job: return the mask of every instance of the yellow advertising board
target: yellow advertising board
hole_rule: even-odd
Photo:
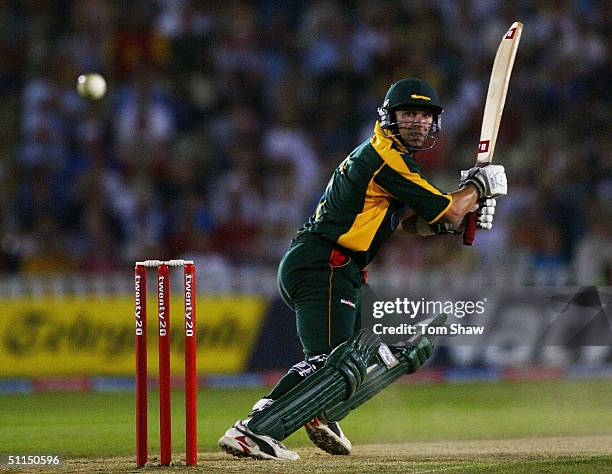
[[[3,301],[0,323],[0,377],[35,377],[89,375],[133,375],[135,364],[134,340],[135,336],[134,296],[115,297],[11,299]],[[197,365],[199,373],[236,373],[244,370],[260,331],[268,304],[264,298],[257,296],[206,296],[197,298]],[[171,299],[170,317],[171,325],[171,365],[173,374],[183,374],[184,326],[183,300],[182,294]],[[157,307],[153,298],[148,299],[147,334],[149,374],[156,374],[158,365],[157,348]]]

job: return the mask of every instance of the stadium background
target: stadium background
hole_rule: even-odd
[[[610,2],[578,1],[459,2],[369,1],[111,1],[4,1],[0,6],[0,177],[0,289],[4,302],[0,324],[0,391],[130,388],[133,369],[132,262],[144,258],[193,258],[199,267],[199,368],[203,384],[262,385],[301,357],[292,318],[275,293],[275,266],[296,230],[311,212],[332,170],[372,129],[378,107],[390,82],[413,74],[429,80],[438,90],[445,107],[438,146],[418,156],[428,177],[441,188],[454,189],[460,171],[473,162],[491,64],[500,36],[515,18],[526,23],[497,146],[496,159],[507,167],[511,193],[500,201],[493,232],[479,234],[474,248],[463,248],[455,237],[424,239],[402,236],[393,239],[370,268],[374,285],[385,286],[402,280],[411,296],[419,298],[425,289],[462,294],[495,277],[489,296],[519,290],[524,285],[611,285],[612,269],[610,106],[610,52],[606,25]],[[507,359],[438,357],[420,377],[430,380],[515,377],[610,376],[610,349],[572,353],[571,357]],[[76,94],[76,76],[85,71],[101,71],[110,85],[105,99],[90,103]],[[173,366],[179,368],[181,341],[175,337]]]

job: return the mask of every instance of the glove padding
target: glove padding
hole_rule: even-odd
[[[504,167],[501,165],[488,165],[483,167],[474,167],[468,170],[461,171],[461,189],[470,184],[474,185],[477,190],[480,199],[488,199],[506,195],[507,193],[507,180]]]
[[[478,229],[488,230],[492,230],[493,221],[493,217],[495,213],[496,201],[495,199],[484,199],[480,204],[479,208],[477,212],[477,220],[476,225]]]

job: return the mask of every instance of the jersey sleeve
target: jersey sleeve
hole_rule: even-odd
[[[391,166],[388,162],[381,168],[374,179],[376,183],[396,198],[404,203],[412,209],[430,224],[435,222],[441,218],[451,206],[452,202],[452,195],[443,193],[427,181],[417,172],[410,170],[406,164],[402,162],[400,166]]]

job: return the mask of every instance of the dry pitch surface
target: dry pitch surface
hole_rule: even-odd
[[[583,472],[612,472],[612,435],[599,436],[531,438],[518,439],[435,442],[425,442],[402,444],[372,444],[356,446],[351,456],[330,456],[314,448],[298,448],[301,460],[294,462],[274,462],[235,458],[222,453],[200,453],[198,467],[188,469],[180,461],[167,468],[162,469],[155,463],[159,460],[153,457],[145,469],[136,469],[133,457],[119,457],[103,459],[68,459],[61,468],[46,472],[176,472],[294,473],[345,473],[349,472],[376,473],[384,472],[411,473],[458,472],[564,472],[568,473]]]

